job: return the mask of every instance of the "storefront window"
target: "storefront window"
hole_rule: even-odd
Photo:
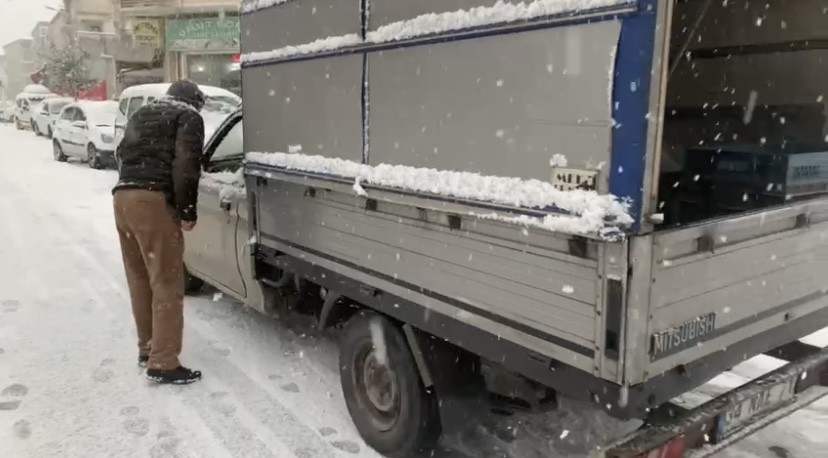
[[[196,83],[206,85],[224,88],[237,94],[241,94],[241,89],[240,66],[233,54],[198,54],[186,56],[186,61],[188,78]]]

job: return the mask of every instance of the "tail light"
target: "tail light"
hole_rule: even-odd
[[[636,458],[682,458],[685,451],[685,435],[680,436],[675,438],[653,450],[641,454]]]

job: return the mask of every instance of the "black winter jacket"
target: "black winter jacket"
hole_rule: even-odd
[[[197,221],[198,184],[200,176],[204,137],[204,124],[201,116],[192,102],[183,97],[167,96],[139,109],[128,122],[123,139],[116,153],[119,163],[119,181],[112,192],[122,189],[144,189],[164,192],[182,221]]]

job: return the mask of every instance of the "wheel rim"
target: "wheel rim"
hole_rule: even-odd
[[[401,398],[397,375],[387,364],[383,365],[378,358],[375,350],[371,344],[366,344],[357,355],[354,362],[354,380],[360,402],[364,407],[374,428],[383,432],[391,430],[399,419],[401,408]]]
[[[97,153],[95,149],[91,144],[88,148],[88,162],[91,167],[93,167],[97,166]]]
[[[55,159],[56,159],[60,158],[62,153],[61,154],[60,146],[55,142],[53,145],[53,154]]]

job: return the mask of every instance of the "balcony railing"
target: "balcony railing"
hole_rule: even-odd
[[[170,14],[183,11],[205,11],[237,10],[242,0],[120,0],[120,9],[122,13],[132,14],[145,13],[153,13]]]
[[[177,0],[120,0],[120,7],[122,12],[155,10],[171,8],[177,6],[178,2]]]

